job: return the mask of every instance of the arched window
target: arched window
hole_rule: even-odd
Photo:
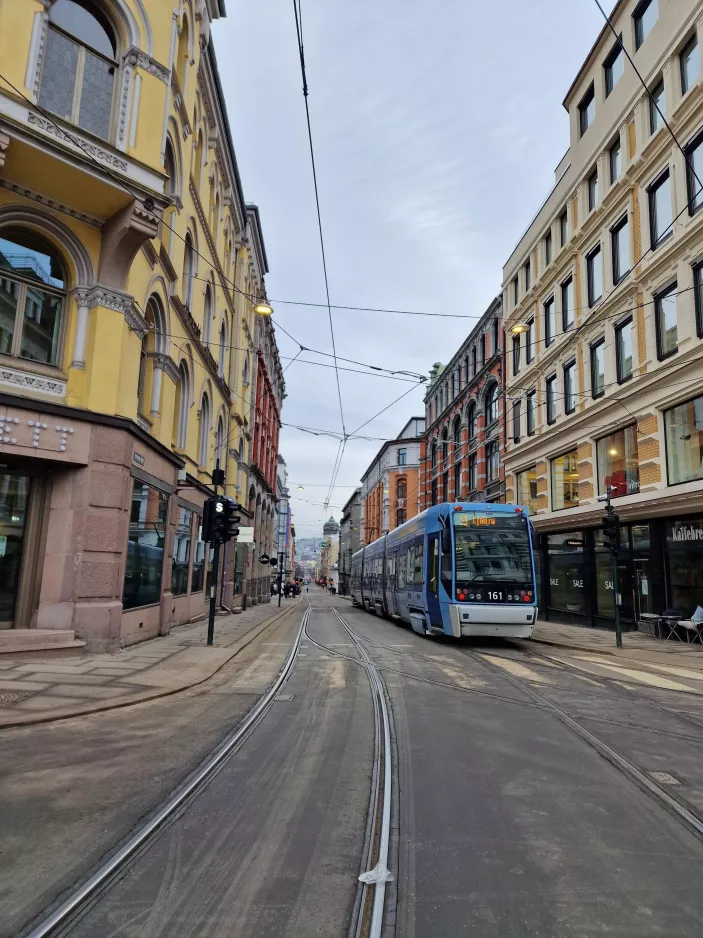
[[[50,8],[49,25],[43,61],[38,101],[41,106],[104,140],[109,137],[115,79],[118,68],[116,38],[108,20],[99,9],[87,0],[56,0]]]
[[[225,377],[225,356],[227,339],[226,338],[226,329],[224,321],[221,324],[219,335],[218,362],[218,370],[221,377]]]
[[[166,185],[166,192],[170,195],[176,195],[180,190],[180,182],[178,175],[177,163],[171,139],[167,137],[165,150],[164,165],[164,171],[168,178]]]
[[[206,347],[209,347],[211,340],[213,313],[212,292],[211,285],[208,283],[205,290],[204,313],[202,338]]]
[[[498,390],[497,385],[493,385],[487,393],[485,404],[485,412],[486,428],[498,420]]]
[[[218,234],[218,229],[220,213],[220,203],[219,192],[216,196],[214,205],[213,218],[212,230],[214,241],[217,242]]]
[[[245,353],[242,377],[244,387],[247,387],[249,384],[249,357],[248,353]]]
[[[434,469],[437,464],[437,443],[435,439],[432,443],[431,452],[431,464]]]
[[[184,16],[182,20],[181,28],[179,36],[176,63],[176,74],[183,93],[185,96],[185,86],[189,56],[189,36],[188,19]]]
[[[138,413],[144,417],[149,411],[149,403],[148,398],[150,378],[153,381],[153,373],[149,366],[149,352],[154,350],[155,332],[155,324],[158,319],[158,312],[155,316],[154,301],[150,299],[146,308],[145,317],[150,327],[149,331],[144,335],[141,345],[138,384]]]
[[[198,461],[200,466],[207,467],[209,462],[208,444],[210,429],[210,403],[207,393],[204,393],[201,401],[200,422],[199,432]]]
[[[194,150],[193,163],[193,169],[192,174],[198,190],[199,191],[201,182],[203,158],[203,136],[202,131],[198,131],[197,142]]]
[[[216,433],[215,455],[217,460],[219,461],[220,467],[224,467],[224,446],[225,440],[224,423],[221,415],[220,417],[219,415],[217,424]]]
[[[454,453],[455,459],[458,455],[461,442],[461,421],[459,416],[456,416],[453,425],[453,433]]]
[[[195,268],[195,255],[191,233],[187,232],[185,238],[184,262],[183,281],[183,294],[185,307],[190,311],[192,305],[193,287]]]
[[[40,236],[27,229],[9,227],[0,229],[0,354],[12,356],[51,365],[58,365],[61,323],[66,301],[66,276],[63,262],[56,250]]]
[[[454,500],[457,501],[461,500],[461,477],[462,465],[460,460],[454,464]]]
[[[473,346],[471,351],[472,373],[472,377],[476,376],[477,368],[477,350],[476,346]]]
[[[398,499],[405,499],[407,496],[407,481],[403,479],[400,479],[397,484],[396,494]]]
[[[471,442],[476,438],[477,430],[477,416],[475,403],[472,402],[467,409],[467,417],[468,437]]]
[[[448,431],[446,426],[442,433],[442,456],[443,464],[447,465],[446,464],[448,457]]]
[[[176,403],[174,413],[174,439],[177,449],[185,449],[187,442],[187,432],[188,412],[190,404],[190,386],[188,366],[183,359],[179,365],[178,381],[176,391]]]

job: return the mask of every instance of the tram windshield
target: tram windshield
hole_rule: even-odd
[[[519,514],[460,513],[454,516],[454,526],[456,559],[455,571],[457,588],[471,584],[508,583],[526,589],[533,589],[531,550],[526,516]]]

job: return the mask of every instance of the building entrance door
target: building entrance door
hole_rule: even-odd
[[[4,472],[0,474],[0,629],[13,627],[15,623],[15,612],[18,598],[30,489],[30,476]]]

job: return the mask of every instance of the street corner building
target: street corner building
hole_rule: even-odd
[[[437,362],[432,369],[425,398],[426,430],[421,447],[421,509],[451,501],[503,502],[505,493],[502,453],[505,430],[504,422],[502,300],[498,297],[492,301],[446,367]]]
[[[258,210],[244,200],[210,32],[212,22],[225,14],[224,0],[24,0],[0,5],[0,648],[24,629],[29,645],[45,629],[84,640],[90,650],[109,650],[167,632],[171,626],[203,617],[211,587],[224,607],[240,608],[255,574],[252,557],[271,540],[275,496],[270,479],[276,460],[283,385],[271,323],[254,313],[264,300],[267,263]],[[213,584],[210,547],[200,539],[202,513],[217,462],[225,472],[225,493],[244,504],[243,524],[255,526],[255,547],[227,545],[221,578]],[[250,480],[259,473],[266,495],[251,497]]]
[[[570,126],[570,147],[556,169],[554,186],[502,271],[506,353],[506,498],[528,506],[539,538],[541,605],[549,618],[589,625],[614,626],[616,595],[611,561],[602,525],[604,507],[597,499],[609,490],[622,525],[622,543],[618,558],[619,604],[624,626],[634,628],[644,614],[660,614],[667,609],[689,618],[703,601],[703,96],[699,45],[703,38],[703,7],[696,0],[618,2],[611,19],[646,88],[610,29],[605,26],[563,100]]]
[[[369,544],[418,514],[420,510],[420,456],[425,424],[424,417],[411,417],[395,440],[385,441],[361,479],[361,544]]]

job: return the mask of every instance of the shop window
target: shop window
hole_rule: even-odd
[[[193,511],[180,507],[175,531],[171,585],[171,591],[174,596],[179,596],[187,593],[188,578],[192,533],[192,523]]]
[[[609,618],[614,618],[615,612],[615,600],[612,561],[612,557],[602,530],[597,530],[593,532],[594,546],[594,570],[595,578],[596,610],[599,616]],[[622,533],[623,538],[627,536],[626,528]]]
[[[202,523],[202,517],[197,514],[196,519],[197,529],[193,552],[191,583],[191,593],[199,592],[203,590],[204,582],[206,543],[201,539]]]
[[[674,484],[703,479],[703,395],[664,411],[668,478],[669,484]]]
[[[552,510],[561,510],[579,506],[579,479],[577,450],[573,450],[552,460],[551,465],[552,504]]]
[[[639,463],[636,425],[634,424],[597,440],[598,489],[599,494],[605,494],[609,488],[612,498],[639,493]]]
[[[703,606],[703,520],[700,516],[681,520],[667,521],[665,529],[668,572],[668,604],[671,609],[679,610],[683,618],[690,618],[698,606]]]
[[[531,515],[536,510],[537,488],[537,482],[536,467],[535,466],[516,474],[517,504],[527,507]]]
[[[587,562],[582,531],[547,534],[549,593],[549,607],[573,613],[586,613],[588,609],[587,588]]]
[[[66,283],[63,264],[57,252],[42,238],[30,231],[8,227],[0,230],[0,306],[2,313],[0,320],[0,354],[52,365],[58,365],[62,317],[66,300]]]
[[[168,497],[156,488],[138,480],[134,480],[133,485],[123,598],[123,610],[159,603],[161,598],[162,573]]]
[[[118,72],[116,40],[113,30],[101,11],[85,0],[56,0],[49,11],[49,25],[44,53],[38,101],[43,108],[103,139],[109,137],[115,76]]]

